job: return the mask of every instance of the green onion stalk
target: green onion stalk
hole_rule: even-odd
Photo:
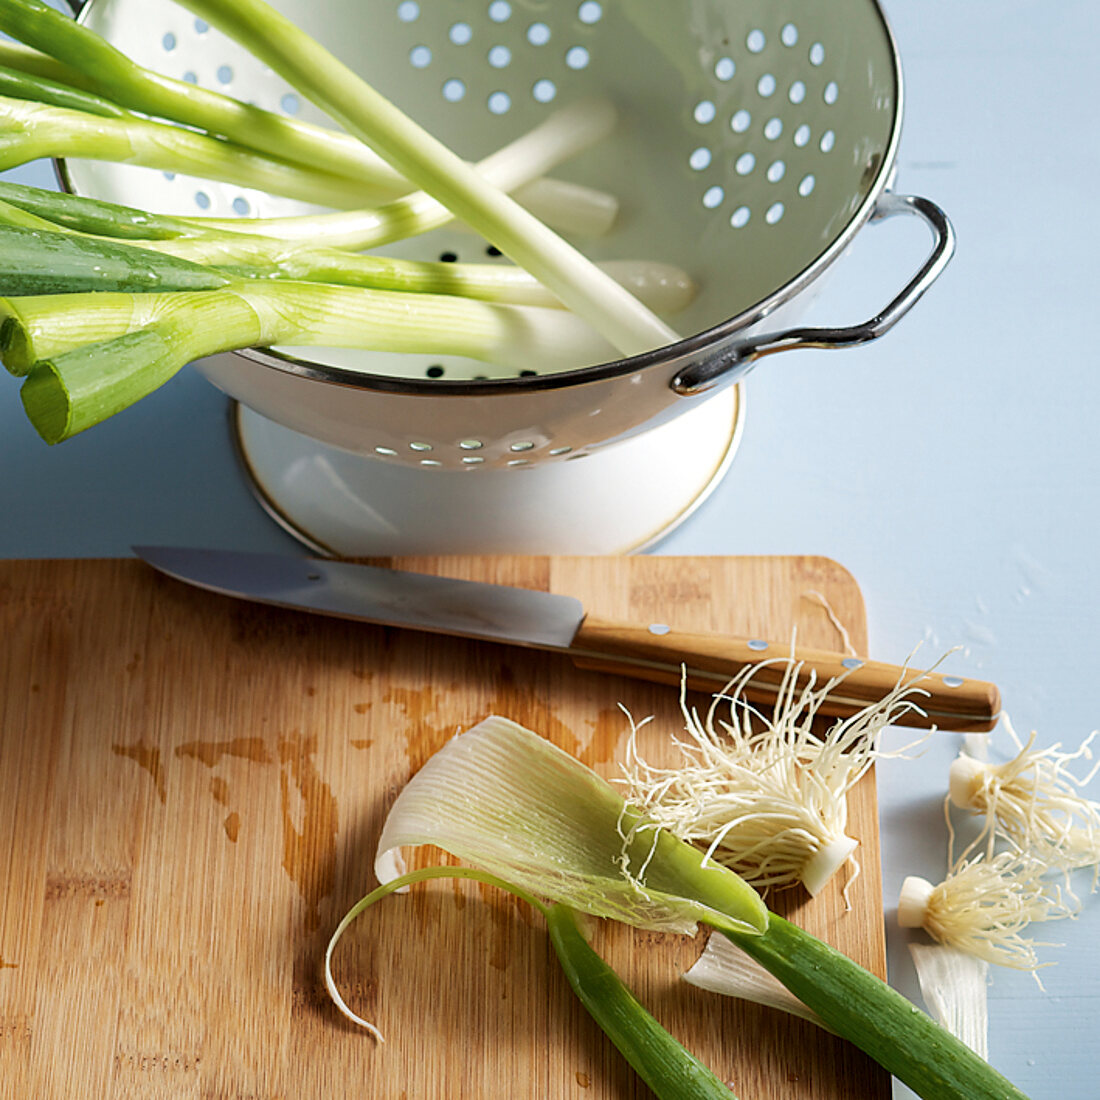
[[[549,320],[536,310],[476,314],[472,300],[560,308],[561,302],[525,270],[510,265],[421,263],[316,246],[317,239],[361,247],[432,229],[451,217],[445,207],[421,192],[374,210],[288,219],[181,219],[82,197],[0,182],[0,293],[9,296],[0,343],[7,370],[25,377],[23,403],[36,428],[50,443],[67,439],[155,390],[191,359],[249,345],[338,346],[466,355],[524,369],[558,370],[613,358],[615,351],[578,318]],[[609,105],[586,103],[563,109],[483,162],[485,173],[511,187],[596,140],[615,120]],[[685,273],[662,264],[624,262],[606,264],[607,271],[655,308],[673,312],[688,302],[694,290]],[[414,293],[422,299],[405,305],[399,294],[385,299],[387,307],[361,324],[375,300],[352,298],[349,287]],[[271,224],[275,232],[292,225],[289,241],[247,232]],[[279,284],[240,294],[241,286],[269,282]],[[264,324],[256,325],[255,307],[262,299]],[[208,298],[196,297],[195,291],[226,291]]]
[[[563,972],[578,1000],[659,1100],[737,1100],[728,1085],[665,1030],[632,993],[619,976],[589,944],[572,909],[562,904],[547,905],[536,897],[492,875],[471,868],[455,867],[430,867],[408,873],[376,889],[347,913],[331,938],[324,958],[325,985],[338,1008],[344,1015],[382,1040],[378,1027],[354,1013],[345,1002],[334,979],[332,961],[335,947],[351,923],[372,905],[395,892],[424,881],[441,878],[469,879],[501,889],[532,905],[546,921],[549,938]]]
[[[155,214],[139,209],[92,198],[27,185],[0,179],[0,223],[32,226],[57,231],[68,230],[96,236],[138,240],[169,239],[198,231],[176,217]]]
[[[3,198],[0,198],[0,226],[14,228],[56,233],[59,228],[57,224],[41,217],[20,206],[6,202]]]
[[[300,166],[201,133],[132,116],[110,117],[8,97],[0,99],[0,171],[43,158],[78,158],[119,163],[186,174],[254,189],[292,199],[343,209],[359,207],[373,196],[361,181]]]
[[[92,86],[80,73],[61,63],[41,51],[31,48],[20,42],[0,38],[0,64],[6,68],[29,77],[35,77],[61,84],[73,89],[88,92],[92,91]]]
[[[379,841],[374,868],[381,883],[389,883],[404,871],[402,849],[429,843],[527,892],[602,918],[616,919],[640,928],[691,934],[701,922],[725,937],[767,969],[832,1030],[856,1045],[925,1100],[1025,1100],[1023,1094],[972,1050],[882,980],[794,924],[768,911],[755,891],[731,871],[656,826],[626,803],[613,787],[573,757],[507,719],[492,717],[448,742],[408,783],[392,806]]]
[[[590,1015],[642,1079],[660,1100],[736,1100],[730,1087],[708,1067],[669,1034],[641,1004],[617,974],[589,945],[578,924],[575,912],[567,906],[553,905],[546,913],[548,931],[560,965],[574,992]]]
[[[288,281],[237,281],[225,288],[173,293],[116,294],[100,292],[0,300],[0,356],[11,373],[26,375],[20,394],[29,420],[47,443],[61,442],[132,405],[169,380],[186,364],[218,353],[246,347],[296,346],[362,348],[376,351],[460,355],[518,369],[553,371],[606,360],[612,349],[583,321],[565,310],[497,304],[448,295],[403,293]]]
[[[232,274],[146,248],[136,248],[119,242],[41,228],[43,221],[14,207],[11,211],[0,208],[0,244],[0,295],[29,296],[68,294],[104,290],[134,293],[220,289],[234,280]],[[20,220],[22,225],[7,221],[9,214]]]
[[[324,249],[263,247],[278,243],[257,238],[241,238],[224,251],[223,263],[196,263],[152,244],[136,247],[121,240],[99,238],[70,231],[58,232],[52,224],[0,201],[0,295],[23,297],[103,291],[134,293],[220,289],[237,279],[280,279],[423,293],[448,294],[481,300],[560,308],[560,302],[527,272],[511,264],[426,262]],[[611,261],[601,266],[645,301],[666,312],[675,312],[690,302],[694,287],[681,269],[648,261]],[[57,310],[58,322],[66,323],[64,310]]]
[[[584,99],[560,108],[532,129],[475,164],[476,173],[488,184],[517,195],[534,214],[560,229],[577,235],[599,236],[609,229],[618,212],[617,199],[603,192],[552,180],[545,173],[603,140],[612,131],[618,115],[613,105],[605,99]],[[248,219],[187,218],[180,221],[207,235],[221,231],[274,237],[285,242],[300,241],[353,250],[372,248],[445,225],[454,216],[446,206],[421,189],[373,209],[291,217]]]
[[[126,118],[130,113],[109,100],[95,94],[43,76],[39,76],[4,66],[0,56],[0,96],[37,102],[43,104],[105,117]]]
[[[431,136],[330,53],[263,0],[182,0],[182,5],[233,38],[380,155],[406,178],[428,193],[549,287],[565,304],[605,336],[623,354],[638,354],[677,340],[668,325],[505,193],[487,183],[477,170]]]
[[[328,214],[273,218],[188,218],[157,215],[81,196],[35,189],[0,181],[0,198],[65,227],[99,235],[157,239],[200,236],[207,241],[227,236],[257,235],[278,239],[285,244],[295,241],[353,250],[372,248],[437,228],[451,220],[451,211],[423,192],[415,192],[377,207]],[[582,100],[556,111],[532,129],[479,162],[477,171],[493,185],[518,193],[526,204],[550,223],[577,235],[595,236],[607,232],[617,213],[617,201],[607,193],[550,179],[544,174],[602,140],[615,125],[616,111],[607,100]],[[229,155],[227,146],[208,140],[198,150],[214,160]],[[297,186],[308,186],[308,178],[293,175]],[[126,153],[129,147],[124,133],[119,152]],[[12,144],[31,139],[15,133]],[[86,116],[79,121],[94,129],[94,122]],[[321,196],[311,192],[309,199],[318,201]],[[289,179],[294,169],[284,168]]]

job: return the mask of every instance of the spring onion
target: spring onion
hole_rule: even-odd
[[[154,214],[135,208],[91,198],[29,186],[8,180],[0,180],[0,221],[12,225],[15,210],[35,217],[37,226],[56,230],[67,229],[92,235],[140,240],[166,239],[197,232],[186,223],[174,217]]]
[[[670,768],[655,767],[640,757],[636,735],[631,737],[623,770],[627,797],[654,821],[762,889],[784,887],[801,882],[812,896],[853,856],[858,841],[846,835],[848,793],[866,773],[879,754],[882,732],[915,706],[918,680],[899,685],[884,699],[833,725],[821,735],[814,727],[818,712],[839,681],[797,688],[801,664],[788,659],[785,672],[773,711],[766,715],[743,698],[760,666],[750,666],[713,700],[704,718],[688,706],[686,692],[680,695],[687,738],[672,738],[680,757]]]
[[[36,430],[51,444],[67,439],[138,401],[196,359],[239,348],[279,345],[367,348],[371,350],[461,355],[522,369],[554,370],[605,360],[613,350],[581,320],[567,311],[481,302],[454,296],[392,292],[288,281],[270,282],[246,280],[219,290],[136,295],[100,293],[0,300],[2,353],[19,364],[32,362],[22,392],[25,410]],[[68,326],[68,317],[78,318],[75,331]]]
[[[16,99],[21,99],[104,117],[125,118],[129,113],[111,101],[91,93],[45,77],[29,74],[0,65],[0,96]]]
[[[92,91],[91,87],[81,74],[44,53],[19,42],[6,39],[0,39],[0,65],[26,76],[44,79],[83,91]]]
[[[158,239],[201,236],[206,239],[252,234],[278,239],[286,246],[295,241],[354,250],[370,248],[434,229],[452,219],[449,210],[419,191],[378,207],[350,212],[277,218],[187,218],[157,215],[85,197],[40,190],[0,180],[0,198],[70,228],[110,236]],[[548,178],[545,173],[605,138],[617,120],[614,107],[604,99],[585,99],[555,111],[535,127],[482,160],[476,170],[495,185],[520,195],[525,203],[552,224],[577,235],[596,236],[606,233],[617,214],[617,202],[606,193]],[[206,143],[201,150],[214,159],[228,155],[224,144]],[[306,187],[309,177],[295,176],[297,185]]]
[[[573,911],[566,906],[554,905],[547,913],[547,922],[553,946],[571,987],[588,1012],[660,1100],[713,1100],[736,1100],[727,1084],[683,1047],[644,1009],[615,973],[588,945],[582,934]]]
[[[431,758],[399,795],[384,825],[375,862],[375,873],[383,884],[404,871],[400,848],[443,840],[446,850],[535,895],[543,895],[582,911],[656,931],[692,933],[701,919],[730,931],[758,934],[767,924],[767,912],[753,889],[719,865],[703,863],[697,852],[632,813],[612,787],[561,750],[507,719],[493,716],[454,740]],[[464,791],[460,804],[453,798],[456,788]]]
[[[532,129],[476,163],[476,172],[493,186],[512,192],[549,224],[576,235],[599,236],[607,232],[618,214],[618,205],[614,197],[595,190],[550,179],[545,174],[558,165],[599,143],[613,129],[618,115],[613,105],[603,98],[587,98],[558,109]],[[179,221],[208,236],[221,230],[237,234],[248,233],[280,239],[285,242],[302,241],[353,250],[367,249],[419,234],[449,222],[452,212],[423,191],[416,191],[378,207],[361,211],[276,218],[186,218]]]
[[[114,118],[7,97],[0,99],[0,171],[43,158],[79,158],[114,162],[188,174],[330,207],[348,209],[362,206],[370,195],[360,181],[283,161],[200,133],[134,116]]]
[[[348,135],[287,119],[143,69],[91,31],[37,0],[0,0],[0,29],[21,42],[4,47],[7,98],[0,95],[0,166],[48,156],[114,160],[218,180],[353,211],[291,219],[189,219],[155,216],[67,196],[48,201],[6,188],[0,199],[0,286],[4,293],[0,354],[10,372],[24,376],[23,405],[42,437],[54,442],[69,437],[149,393],[192,359],[245,346],[338,346],[467,356],[538,371],[568,369],[663,344],[676,337],[653,309],[671,311],[691,297],[691,283],[669,268],[647,262],[605,270],[585,259],[504,192],[521,188],[523,201],[573,223],[604,229],[616,205],[588,189],[547,179],[551,166],[600,140],[614,123],[615,110],[604,101],[576,103],[477,166],[467,165],[355,77],[345,85],[334,60],[328,73],[308,70],[328,53],[263,3],[192,9],[239,38],[351,131]],[[501,265],[424,264],[354,254],[440,225],[457,215],[522,261],[530,272]],[[387,186],[391,194],[426,183],[429,187],[364,211],[364,187]]]
[[[190,218],[155,215],[129,208],[129,218],[118,218],[125,208],[85,197],[38,190],[0,180],[0,197],[72,228],[109,235],[142,236],[152,226],[161,227],[164,236],[182,236],[253,233],[287,241],[300,240],[359,250],[438,227],[450,219],[450,211],[422,193],[415,193],[377,208],[356,212],[276,218]],[[598,236],[606,232],[617,215],[617,202],[604,192],[548,178],[545,173],[604,139],[616,123],[616,110],[606,99],[578,100],[550,114],[544,121],[477,163],[477,171],[494,185],[517,194],[550,223],[579,235]],[[204,147],[215,157],[230,147],[216,145]],[[379,237],[379,224],[391,227],[388,236]]]
[[[775,976],[832,1030],[856,1044],[926,1100],[1021,1100],[1022,1094],[966,1046],[878,978],[785,919],[767,911],[754,891],[741,879],[630,809],[613,787],[582,764],[533,733],[501,718],[490,719],[451,740],[413,777],[394,802],[380,838],[375,865],[380,882],[392,882],[404,868],[399,854],[403,846],[433,844],[532,894],[641,927],[690,932],[698,921],[718,930]]]
[[[59,231],[57,225],[21,207],[7,202],[0,198],[0,226],[7,226],[24,229],[41,231],[53,233]]]
[[[266,219],[228,223],[154,215],[109,203],[6,183],[0,187],[0,291],[7,294],[0,334],[0,356],[11,373],[27,376],[22,395],[25,409],[39,433],[53,443],[72,436],[153,391],[190,360],[249,345],[333,346],[468,356],[519,369],[560,370],[614,358],[615,351],[528,273],[511,265],[420,263],[358,253],[326,244],[334,235],[342,245],[358,247],[426,230],[447,220],[451,213],[422,192],[375,210],[352,212],[320,225],[312,216],[288,220],[305,234],[298,240],[255,235]],[[615,111],[603,101],[585,101],[562,110],[482,163],[486,173],[510,187],[538,181],[535,175],[600,138],[614,122]],[[694,289],[682,271],[648,261],[610,263],[607,278],[620,279],[656,308],[673,311],[688,302]],[[354,298],[350,287],[409,292],[417,301],[397,295]],[[227,291],[208,297],[188,293],[197,289]],[[496,303],[546,308],[498,309]],[[479,299],[495,305],[479,311]]]
[[[0,29],[64,67],[61,71],[78,74],[99,98],[144,115],[181,124],[198,131],[220,135],[240,147],[351,179],[358,178],[365,188],[381,188],[393,195],[409,189],[402,177],[374,153],[349,136],[272,112],[184,81],[173,79],[137,64],[95,32],[39,0],[0,0]]]
[[[483,300],[559,308],[561,303],[528,273],[510,264],[425,262],[351,253],[342,250],[281,247],[277,241],[248,237],[221,239],[209,249],[179,249],[186,254],[217,255],[221,263],[196,263],[176,255],[175,242],[123,242],[64,231],[17,208],[4,207],[0,199],[0,295],[32,296],[98,290],[132,292],[222,288],[235,278],[284,279],[424,293],[448,294]],[[645,261],[612,261],[600,266],[644,301],[666,312],[676,312],[690,301],[695,288],[681,268]]]
[[[182,0],[182,5],[240,43],[303,94],[376,151],[415,185],[422,188],[551,289],[569,308],[588,321],[623,354],[639,354],[675,341],[677,336],[669,326],[512,199],[485,181],[478,171],[412,121],[339,60],[263,0]]]
[[[158,252],[72,234],[0,224],[0,295],[28,296],[73,293],[101,289],[126,292],[217,289],[227,286],[232,277],[213,268]]]
[[[383,1037],[376,1025],[355,1013],[343,1000],[332,969],[335,947],[352,923],[368,908],[390,894],[420,882],[441,878],[465,878],[503,889],[531,905],[545,918],[551,943],[566,978],[580,1002],[659,1100],[736,1100],[728,1086],[676,1040],[645,1009],[619,977],[589,944],[572,909],[562,904],[548,905],[512,884],[477,869],[445,866],[423,868],[398,877],[367,895],[346,914],[331,937],[324,958],[324,980],[331,999],[344,1016],[382,1041]]]

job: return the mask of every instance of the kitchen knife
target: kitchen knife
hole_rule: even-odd
[[[345,562],[271,554],[182,547],[137,546],[133,552],[162,573],[216,593],[297,610],[359,621],[563,653],[579,667],[678,685],[684,676],[690,690],[718,693],[747,665],[757,666],[744,694],[758,704],[775,702],[793,656],[800,664],[799,685],[814,677],[818,686],[842,676],[819,710],[822,714],[844,718],[883,698],[900,683],[916,683],[921,693],[913,699],[923,713],[912,711],[898,718],[898,724],[982,733],[994,727],[1000,707],[999,691],[993,684],[810,649],[759,639],[680,631],[668,623],[621,623],[588,615],[578,599],[562,595]]]

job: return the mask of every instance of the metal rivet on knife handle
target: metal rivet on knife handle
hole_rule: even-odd
[[[674,630],[660,636],[648,628],[586,616],[569,650],[577,667],[623,674],[662,683],[679,683],[684,669],[690,690],[717,692],[749,664],[759,666],[745,690],[746,697],[764,703],[773,701],[789,665],[784,658],[792,656],[791,649],[718,635],[685,633]],[[801,663],[800,686],[813,674],[819,687],[835,677],[845,677],[821,707],[820,714],[844,718],[885,697],[900,684],[918,680],[922,694],[913,700],[925,714],[906,715],[904,725],[932,726],[950,731],[983,732],[993,729],[1000,711],[1000,693],[994,684],[974,679],[964,679],[818,650],[796,647],[792,655]]]

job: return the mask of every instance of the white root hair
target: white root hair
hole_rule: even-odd
[[[1074,775],[1067,765],[1092,758],[1091,744],[1100,732],[1094,730],[1074,752],[1064,751],[1059,743],[1042,750],[1035,749],[1035,732],[1022,744],[1006,715],[1001,718],[1018,751],[1013,759],[1001,764],[980,761],[964,752],[952,765],[945,811],[952,843],[954,838],[949,809],[952,804],[974,815],[986,815],[982,828],[962,854],[962,859],[984,845],[987,857],[992,857],[997,840],[1003,838],[1016,850],[1032,854],[1050,870],[1071,871],[1087,867],[1094,867],[1093,886],[1095,890],[1100,863],[1100,803],[1085,798],[1080,790],[1100,770],[1100,761],[1081,779]]]
[[[1076,908],[1064,899],[1060,890],[1042,879],[1047,869],[1041,861],[1023,852],[1004,851],[988,859],[982,853],[958,863],[940,884],[931,887],[922,880],[908,880],[902,891],[923,886],[924,909],[910,924],[918,923],[937,943],[953,946],[980,960],[1016,969],[1033,971],[1051,964],[1041,962],[1036,948],[1059,945],[1032,941],[1022,934],[1029,924],[1075,916]]]
[[[918,711],[919,676],[903,677],[887,696],[850,717],[835,721],[823,735],[812,728],[824,703],[843,675],[818,688],[812,675],[799,687],[802,664],[792,657],[745,668],[713,701],[703,717],[688,704],[685,685],[681,687],[680,701],[687,737],[671,737],[682,759],[668,769],[649,764],[640,754],[635,728],[631,730],[622,770],[627,799],[649,819],[681,839],[704,848],[707,856],[728,867],[759,889],[780,888],[802,882],[816,894],[833,873],[854,858],[855,841],[845,835],[848,793],[879,757],[882,731],[911,711]],[[786,665],[773,711],[768,717],[744,697],[763,665]]]

